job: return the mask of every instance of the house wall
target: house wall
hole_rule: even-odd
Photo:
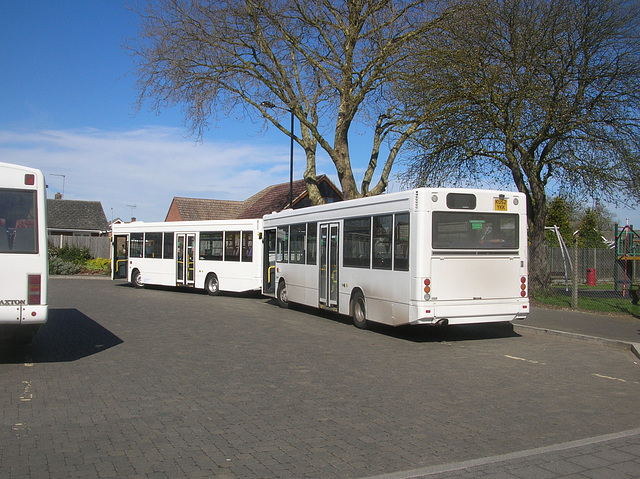
[[[165,221],[182,221],[183,219],[178,208],[175,204],[175,201],[172,203],[165,219]]]

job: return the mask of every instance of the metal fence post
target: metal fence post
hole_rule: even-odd
[[[574,247],[573,275],[572,290],[572,296],[571,305],[572,309],[578,309],[578,273],[579,269],[578,264],[578,237],[577,233],[574,237],[573,247]]]

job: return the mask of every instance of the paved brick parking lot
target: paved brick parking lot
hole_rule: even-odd
[[[625,351],[554,336],[521,333],[505,326],[454,328],[444,331],[427,328],[357,330],[345,319],[304,309],[282,310],[264,298],[235,296],[210,297],[197,293],[155,289],[136,290],[120,282],[88,279],[51,278],[50,286],[51,319],[27,349],[14,349],[4,341],[0,355],[0,392],[2,427],[0,434],[0,476],[9,478],[36,477],[213,477],[268,478],[272,477],[359,478],[511,453],[640,427],[638,411],[640,372],[637,358]]]

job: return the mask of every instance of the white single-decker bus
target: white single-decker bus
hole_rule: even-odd
[[[179,221],[173,222],[136,222],[112,225],[112,279],[125,278],[138,287],[149,285],[187,287],[205,290],[209,295],[216,295],[221,291],[233,292],[260,291],[261,285],[262,259],[260,254],[254,255],[254,245],[260,244],[262,229],[262,219],[240,220]]]
[[[355,325],[363,329],[369,321],[396,326],[411,324],[451,325],[492,322],[506,322],[525,317],[529,311],[528,285],[526,200],[522,193],[469,189],[421,188],[407,191],[275,213],[264,216],[263,293],[276,298],[282,307],[292,302],[336,311],[352,317]]]
[[[46,186],[44,176],[39,170],[22,166],[4,163],[0,163],[0,325],[16,332],[19,337],[29,339],[39,326],[47,321],[48,313],[47,295],[48,277],[48,261],[46,215]]]

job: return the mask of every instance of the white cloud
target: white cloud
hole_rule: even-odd
[[[128,218],[131,213],[130,205],[137,205],[133,214],[141,221],[163,221],[174,195],[208,198],[242,200],[271,184],[288,181],[289,151],[285,146],[253,142],[249,144],[205,140],[202,144],[183,137],[181,129],[151,127],[125,131],[111,131],[91,129],[74,130],[0,131],[0,161],[21,164],[38,168],[44,172],[49,186],[48,197],[52,198],[57,191],[62,192],[63,178],[55,175],[64,175],[64,195],[66,199],[96,200],[101,201],[107,217],[117,217]]]

